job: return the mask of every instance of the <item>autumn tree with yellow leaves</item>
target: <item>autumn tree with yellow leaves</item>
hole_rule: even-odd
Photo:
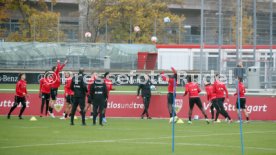
[[[166,32],[167,27],[178,27],[179,23],[184,21],[185,18],[172,13],[168,8],[169,3],[176,4],[180,4],[184,1],[176,0],[167,1],[165,0],[99,0],[88,3],[90,14],[88,11],[87,17],[87,21],[91,24],[88,24],[88,30],[92,32],[93,38],[91,39],[95,42],[97,42],[105,39],[98,34],[106,31],[106,25],[108,29],[108,41],[115,42],[122,42],[145,43],[149,43],[151,42],[150,38],[155,34],[155,24],[156,26],[156,34],[160,41],[162,38],[158,36],[164,36]],[[164,18],[169,17],[172,22],[164,23]],[[139,32],[134,32],[134,26],[139,26],[140,30]],[[183,27],[181,27],[181,31],[185,31]]]
[[[6,41],[35,41],[46,42],[57,41],[59,38],[61,41],[64,37],[64,33],[58,29],[59,18],[61,14],[48,11],[48,8],[44,0],[40,0],[36,2],[29,0],[22,1],[18,0],[0,0],[0,3],[4,5],[0,8],[0,12],[4,12],[6,16],[0,16],[1,21],[10,18],[12,12],[18,12],[22,17],[19,21],[20,25],[19,30],[11,33],[7,36]],[[52,3],[56,4],[56,0],[52,0]]]
[[[252,44],[253,26],[252,12],[250,12],[250,8],[251,10],[253,6],[253,1],[251,0],[243,0],[242,3],[243,3],[242,22],[242,44]],[[233,28],[232,32],[232,36],[233,42],[236,42],[236,15],[235,15],[231,17],[232,28]],[[235,4],[234,4],[232,5],[237,5]]]

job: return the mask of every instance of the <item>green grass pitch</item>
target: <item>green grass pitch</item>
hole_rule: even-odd
[[[108,124],[103,127],[97,126],[92,126],[92,121],[87,119],[87,126],[81,126],[80,120],[76,120],[76,126],[69,126],[69,120],[63,121],[58,119],[42,118],[38,118],[38,121],[33,122],[29,121],[29,116],[23,120],[19,120],[15,117],[8,121],[3,115],[0,118],[0,155],[53,155],[89,154],[106,155],[168,155],[172,154],[171,149],[171,125],[169,125],[168,120],[155,119],[151,120],[129,119],[123,118],[108,118]],[[236,155],[241,154],[239,128],[239,124],[235,123],[231,124],[224,123],[207,125],[202,121],[194,121],[192,125],[184,124],[176,124],[176,138],[175,155]],[[276,123],[269,121],[255,121],[244,125],[245,155],[276,155]],[[0,93],[14,92],[15,84],[0,84]],[[137,90],[137,86],[116,86],[116,91],[134,91],[133,94]],[[38,85],[28,85],[28,89],[38,89]],[[166,91],[167,87],[157,87],[157,91]],[[178,91],[183,91],[183,87],[178,87]],[[29,93],[38,93],[34,91]],[[61,86],[60,90],[64,89]]]
[[[69,126],[69,120],[63,120],[47,118],[38,118],[38,121],[31,122],[27,116],[24,120],[20,120],[16,117],[12,117],[9,121],[3,115],[0,119],[0,154],[3,155],[78,155],[92,154],[103,155],[168,155],[172,154],[171,149],[171,125],[169,125],[168,120],[155,119],[151,120],[130,119],[122,118],[109,118],[108,123],[104,127],[98,126],[92,126],[91,120],[87,120],[87,126],[82,126],[79,119],[75,121],[75,126]],[[212,124],[208,125],[203,121],[194,121],[192,125],[185,124],[176,124],[175,155],[237,155],[241,154],[240,144],[239,123],[228,124],[224,122],[219,124]],[[255,121],[248,124],[244,124],[244,129],[245,155],[276,155],[276,122],[269,122]]]

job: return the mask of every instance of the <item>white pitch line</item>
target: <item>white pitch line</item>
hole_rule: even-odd
[[[192,146],[214,147],[229,148],[240,148],[240,146],[225,145],[217,144],[208,144],[192,143],[175,143],[175,145]],[[171,145],[171,143],[159,142],[123,142],[124,143],[139,144],[143,144],[160,145]],[[268,148],[258,147],[254,147],[248,146],[250,147],[245,146],[245,148],[250,149],[262,150],[267,151],[276,151],[276,149],[274,148]],[[119,143],[122,143],[122,142],[119,141]]]
[[[0,147],[0,149],[4,149],[21,148],[31,147],[46,146],[50,146],[63,145],[80,144],[97,143],[111,143],[127,141],[144,140],[151,140],[166,139],[170,139],[171,137],[172,136],[167,136],[165,137],[147,138],[139,138],[125,139],[121,139],[105,140],[87,141],[77,141],[71,142],[57,143],[53,143],[35,144],[20,145],[12,146],[4,146]],[[176,138],[181,138],[196,137],[200,137],[217,136],[222,136],[235,135],[239,135],[239,133],[230,133],[226,134],[209,134],[203,135],[185,136],[176,136]],[[250,134],[267,133],[276,133],[276,131],[257,131],[255,132],[244,132],[244,134]]]
[[[12,126],[15,128],[29,129],[39,129],[44,128],[48,128],[50,127],[46,127],[40,126],[42,127],[38,126],[32,126],[34,127],[28,126]]]
[[[113,140],[103,140],[101,141],[82,141],[72,142],[56,143],[52,143],[48,144],[50,143],[40,144],[34,144],[22,145],[12,146],[8,146],[0,147],[0,149],[4,149],[17,148],[35,147],[42,146],[50,146],[63,145],[78,144],[96,143],[106,143],[117,142]]]
[[[181,136],[175,136],[175,138],[185,138],[198,137],[202,137],[217,136],[227,136],[238,135],[241,133],[221,133],[219,134],[213,134],[197,135]],[[169,139],[172,137],[170,136],[164,136],[164,137],[148,138],[141,138],[125,139],[119,139],[116,141],[126,141],[141,140],[152,140],[165,139]],[[276,133],[276,131],[272,131],[274,130],[270,131],[263,131],[247,132],[242,133],[245,134],[254,134],[263,133],[261,134],[266,133]]]

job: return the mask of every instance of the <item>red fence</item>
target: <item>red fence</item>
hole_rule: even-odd
[[[138,101],[135,95],[111,95],[108,104],[107,117],[139,117],[143,110],[143,106],[141,97]],[[250,113],[250,118],[253,120],[276,120],[276,98],[268,96],[247,96],[247,109]],[[150,107],[149,112],[152,117],[164,118],[168,117],[167,103],[167,99],[166,95],[154,95],[151,99]],[[39,115],[41,102],[37,94],[31,94],[27,101],[27,107],[24,115]],[[6,115],[13,103],[14,94],[10,93],[2,93],[0,96],[0,115]],[[187,118],[188,110],[188,101],[187,97],[178,96],[176,100],[176,104],[179,117],[183,118]],[[230,103],[224,103],[225,108],[234,119],[237,119],[237,114],[235,110],[236,97],[231,96],[230,99]],[[57,98],[57,102],[54,107],[56,115],[62,115],[64,107],[64,99],[61,95]],[[210,116],[209,108],[210,104],[206,100],[206,96],[202,96],[201,98],[204,106],[207,110],[208,116]],[[192,115],[198,115],[202,119],[202,115],[196,106]],[[18,107],[13,114],[19,114],[19,109]]]

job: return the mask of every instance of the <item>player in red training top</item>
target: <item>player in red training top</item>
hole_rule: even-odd
[[[175,110],[173,111],[174,98],[174,94],[176,90],[175,91],[177,84],[177,74],[176,70],[172,67],[173,75],[171,75],[168,77],[165,76],[164,72],[161,73],[162,80],[168,82],[168,90],[167,99],[168,109],[170,117],[170,123],[171,123],[173,119],[172,120],[172,116],[176,116],[176,118],[177,118]],[[175,121],[177,121],[176,119]]]
[[[41,98],[42,102],[41,106],[40,117],[44,116],[43,115],[43,113],[45,102],[46,104],[45,116],[47,116],[47,113],[49,109],[50,96],[51,86],[51,79],[48,77],[47,76],[48,71],[46,71],[43,77],[43,78],[40,79],[40,83],[39,96]]]
[[[209,124],[208,118],[202,104],[201,100],[199,96],[199,94],[201,91],[197,83],[193,82],[192,83],[191,76],[188,76],[187,78],[187,82],[188,82],[185,86],[185,92],[183,96],[187,96],[185,95],[189,94],[189,111],[188,116],[189,114],[189,119],[188,123],[191,124],[192,124],[191,118],[194,105],[195,103],[201,111],[205,118],[207,123]]]
[[[56,98],[58,93],[58,89],[61,83],[60,76],[61,75],[59,75],[62,70],[67,63],[69,61],[65,60],[64,64],[60,65],[60,60],[57,61],[57,66],[52,67],[52,71],[54,72],[53,74],[53,78],[51,90],[51,98],[49,110],[49,115],[53,118],[55,118],[53,111],[53,106],[54,106],[56,102]]]
[[[214,109],[219,110],[218,106],[217,106],[215,101],[216,95],[217,94],[214,94],[213,90],[213,86],[210,82],[206,82],[205,85],[205,89],[208,102],[211,103],[210,109],[211,111],[211,117],[213,121],[214,119]]]
[[[16,84],[16,90],[15,99],[14,103],[9,112],[7,116],[8,119],[10,119],[10,116],[11,114],[14,110],[19,104],[20,102],[22,106],[22,107],[19,114],[19,119],[22,119],[22,115],[26,107],[26,97],[28,96],[27,89],[26,76],[24,73],[20,73],[18,77],[18,82]]]
[[[237,99],[236,106],[238,114],[239,117],[239,113],[241,109],[244,113],[246,117],[246,122],[250,121],[249,120],[249,114],[247,113],[246,106],[246,99],[245,94],[246,92],[245,87],[243,83],[243,79],[240,77],[238,77],[239,83],[238,82],[239,91],[240,103],[240,107],[239,109],[238,102],[238,96]],[[238,89],[234,95],[235,96],[237,96],[238,93]]]
[[[114,90],[112,84],[112,82],[109,78],[109,74],[110,76],[109,72],[106,72],[104,75],[104,83],[106,84],[107,90],[107,101],[106,99],[103,109],[104,107],[103,112],[103,123],[107,123],[106,116],[105,117],[107,106],[107,104],[109,96],[111,90]]]
[[[217,104],[220,110],[216,112],[216,114],[215,123],[217,120],[220,112],[225,118],[229,119],[228,120],[230,124],[232,122],[231,118],[227,112],[226,112],[223,104],[224,104],[225,97],[223,96],[227,96],[226,97],[229,102],[228,95],[228,91],[225,85],[225,84],[220,81],[219,82],[220,76],[221,75],[217,74],[215,76],[215,81],[213,87],[213,91],[216,95],[216,100],[214,101],[218,103]]]
[[[70,87],[72,82],[72,77],[70,73],[68,72],[65,73],[66,82],[65,80],[64,90],[64,94],[66,103],[65,106],[66,104],[65,110],[63,114],[63,117],[59,118],[62,119],[67,119],[68,115],[70,115],[71,109],[72,109],[73,99],[74,92],[72,91]]]
[[[213,122],[214,120],[214,109],[216,109],[216,111],[223,115],[226,119],[227,117],[227,115],[226,114],[221,112],[216,99],[216,94],[212,91],[214,91],[213,86],[210,82],[207,82],[205,85],[205,87],[207,95],[207,99],[210,103],[211,102],[212,105],[210,107],[212,118]]]

